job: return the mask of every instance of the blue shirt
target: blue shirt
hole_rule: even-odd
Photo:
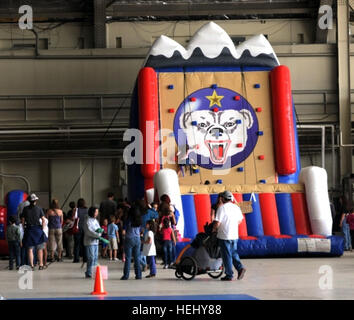
[[[133,238],[137,237],[140,238],[140,235],[141,227],[132,227],[131,222],[128,220],[123,227],[125,231],[126,229],[126,238]]]
[[[142,216],[142,227],[144,228],[146,227],[146,223],[151,220],[158,219],[159,217],[159,216],[156,210],[149,208],[146,214]]]
[[[116,238],[116,231],[118,231],[118,226],[114,223],[110,223],[107,228],[107,232],[108,236],[109,239],[113,239]]]

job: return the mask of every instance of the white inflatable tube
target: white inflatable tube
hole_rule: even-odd
[[[147,200],[148,203],[150,204],[154,201],[154,197],[155,189],[153,188],[149,189],[148,188],[145,192]]]
[[[184,218],[183,211],[182,202],[179,184],[177,173],[171,169],[160,169],[154,176],[154,186],[158,193],[160,198],[163,194],[167,194],[170,198],[171,202],[178,210],[180,214],[178,222],[176,227],[178,230],[182,238],[184,237]]]
[[[332,234],[332,225],[333,223],[328,193],[327,180],[327,173],[325,169],[319,167],[311,166],[302,169],[300,173],[299,182],[305,185],[306,198],[308,209],[310,222],[313,233],[328,236]]]

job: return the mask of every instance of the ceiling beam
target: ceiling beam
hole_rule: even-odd
[[[319,7],[312,5],[312,2],[306,1],[291,1],[272,2],[246,1],[248,2],[209,3],[211,2],[195,3],[177,3],[155,4],[139,3],[141,4],[113,3],[107,10],[107,15],[114,17],[145,16],[165,16],[203,16],[228,15],[246,15],[269,14],[314,14]]]

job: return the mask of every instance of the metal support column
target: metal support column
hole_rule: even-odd
[[[342,132],[343,142],[345,144],[351,144],[351,116],[350,81],[350,58],[349,35],[349,8],[348,1],[337,1],[337,35],[338,57],[338,85],[339,107],[339,120],[340,132]],[[340,146],[340,176],[341,180],[352,173],[352,148]]]
[[[94,0],[94,44],[95,48],[106,48],[106,1],[104,0]]]

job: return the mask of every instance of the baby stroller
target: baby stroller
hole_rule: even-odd
[[[211,225],[207,223],[204,227],[205,233],[199,233],[193,241],[182,250],[176,260],[175,267],[176,268],[175,275],[178,278],[182,278],[185,280],[192,280],[196,275],[207,274],[212,278],[217,279],[223,274],[223,266],[219,247],[218,249],[216,235],[211,233]]]

